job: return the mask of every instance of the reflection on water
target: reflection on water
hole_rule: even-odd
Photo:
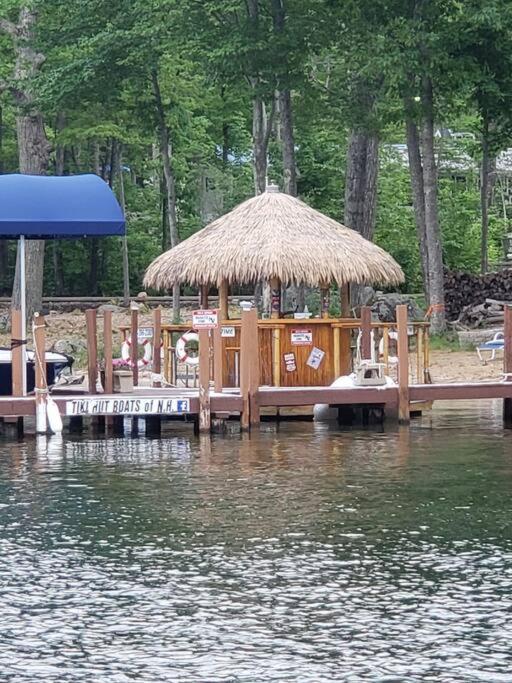
[[[498,403],[479,406],[446,406],[411,428],[385,432],[343,432],[324,426],[290,424],[256,434],[214,439],[198,439],[183,431],[162,439],[45,440],[0,444],[0,620],[0,680],[16,683],[61,681],[107,683],[138,681],[162,682],[357,681],[512,681],[511,642],[512,543],[510,533],[512,466],[512,434],[501,430]]]

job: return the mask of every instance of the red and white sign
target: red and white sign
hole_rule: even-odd
[[[193,311],[192,316],[192,326],[195,330],[206,329],[216,329],[218,326],[218,310],[214,309],[210,310],[199,310]]]
[[[308,346],[312,345],[313,341],[313,333],[311,329],[291,329],[291,344],[295,346]]]
[[[285,366],[287,372],[295,372],[297,368],[296,367],[296,363],[295,354],[291,352],[283,354]]]

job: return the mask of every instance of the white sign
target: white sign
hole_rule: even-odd
[[[291,344],[297,346],[310,346],[313,342],[313,333],[311,329],[291,329]]]
[[[138,342],[142,342],[148,339],[152,339],[153,337],[153,328],[149,327],[147,328],[139,328],[138,331],[137,336]]]
[[[92,415],[150,415],[181,414],[190,412],[190,398],[144,398],[101,398],[75,399],[66,401],[66,416]]]
[[[218,310],[212,309],[214,310],[199,310],[193,311],[192,316],[192,326],[195,330],[204,329],[214,329],[218,327]]]
[[[226,338],[231,338],[235,337],[235,327],[233,326],[223,326],[221,329],[221,337]]]
[[[325,352],[318,348],[314,347],[311,352],[306,363],[310,367],[316,370],[318,369],[325,355]]]
[[[297,368],[296,367],[296,362],[295,355],[292,351],[288,353],[284,353],[284,359],[285,367],[287,372],[295,372]]]

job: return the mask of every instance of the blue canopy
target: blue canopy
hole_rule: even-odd
[[[125,220],[121,209],[111,189],[100,177],[91,174],[71,176],[38,176],[14,174],[0,176],[0,239],[16,239],[22,235],[30,239],[97,237],[113,235],[120,236],[125,235]]]

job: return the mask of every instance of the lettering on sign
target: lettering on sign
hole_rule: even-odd
[[[222,326],[221,331],[221,337],[226,338],[234,338],[235,336],[235,327],[233,326]]]
[[[94,415],[151,415],[184,414],[190,412],[190,399],[186,398],[111,398],[77,399],[66,401],[66,416]]]
[[[297,346],[307,346],[312,345],[313,341],[313,333],[311,329],[291,329],[291,344]]]
[[[153,328],[148,327],[146,328],[139,328],[137,334],[137,336],[138,342],[142,342],[148,339],[152,339],[153,337]]]
[[[324,351],[316,347],[314,347],[311,351],[306,364],[313,369],[317,370],[322,362],[325,355]]]
[[[199,310],[193,311],[192,316],[192,326],[195,330],[204,329],[216,329],[218,326],[218,310],[214,309],[210,310]]]
[[[286,371],[289,372],[295,372],[297,368],[296,366],[296,362],[295,355],[292,351],[288,353],[284,353],[283,356]]]

